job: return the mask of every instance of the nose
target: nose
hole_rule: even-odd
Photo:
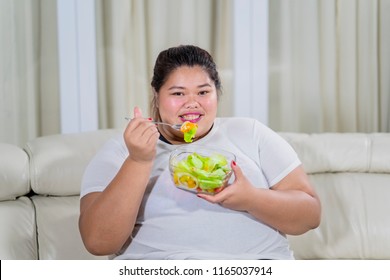
[[[189,96],[185,104],[185,108],[188,109],[195,109],[199,108],[199,104],[197,100],[196,96]]]

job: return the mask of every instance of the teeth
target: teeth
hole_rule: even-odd
[[[185,120],[193,120],[199,118],[199,115],[186,115],[181,117]]]

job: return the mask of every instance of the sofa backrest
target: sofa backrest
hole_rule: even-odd
[[[306,170],[321,200],[322,206],[322,219],[319,227],[300,236],[288,236],[297,259],[390,259],[390,220],[388,216],[390,209],[390,134],[380,133],[365,134],[361,133],[328,133],[316,134],[280,133],[292,145],[299,155]]]
[[[30,159],[30,174],[31,188],[34,193],[42,195],[61,196],[80,195],[80,186],[85,167],[97,151],[99,147],[111,137],[115,133],[119,132],[115,130],[99,130],[96,131],[47,136],[34,139],[26,144],[25,149]]]

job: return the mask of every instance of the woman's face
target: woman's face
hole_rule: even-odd
[[[171,124],[181,124],[186,121],[190,121],[198,124],[198,129],[194,140],[196,140],[206,135],[211,128],[216,117],[218,101],[216,88],[214,83],[210,78],[207,72],[203,70],[200,66],[188,67],[190,66],[181,66],[172,72],[165,83],[160,89],[157,99],[157,105],[162,121]],[[161,134],[169,141],[174,144],[184,142],[183,133],[179,131],[176,131],[169,127],[160,125],[159,128]]]

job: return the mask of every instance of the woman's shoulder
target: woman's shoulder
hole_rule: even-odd
[[[125,144],[122,133],[118,132],[119,133],[115,134],[105,141],[103,145],[99,148],[95,156],[101,160],[105,158],[110,158],[114,155],[115,155],[119,158],[126,158],[128,154],[128,151]]]
[[[249,141],[251,143],[258,143],[260,144],[275,138],[275,137],[279,137],[277,133],[266,125],[256,119],[247,117],[228,117],[224,118],[217,118],[216,125],[218,131],[217,133],[232,140],[241,142]]]
[[[257,119],[246,117],[219,117],[216,122],[218,127],[220,128],[227,129],[232,129],[236,131],[243,131],[241,132],[248,131],[253,132],[257,130],[264,130],[262,129],[268,130],[269,128]]]

